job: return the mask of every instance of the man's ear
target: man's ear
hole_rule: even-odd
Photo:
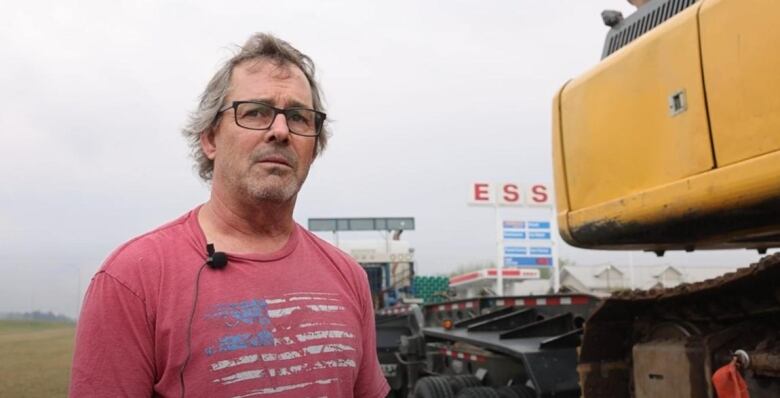
[[[200,138],[200,145],[202,150],[204,154],[208,159],[213,161],[215,159],[216,153],[215,135],[212,127],[201,133]]]

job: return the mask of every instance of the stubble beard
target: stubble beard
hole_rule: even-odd
[[[252,158],[252,164],[244,179],[243,184],[249,199],[256,203],[275,203],[280,204],[293,200],[301,188],[308,173],[307,169],[302,178],[296,173],[301,165],[294,153],[286,149],[278,148],[274,149],[265,149],[254,154]],[[258,167],[264,169],[268,166],[255,164],[265,156],[271,154],[282,156],[291,167],[281,166],[276,166],[264,171],[259,172]]]
[[[299,160],[295,154],[283,149],[267,149],[254,153],[249,160],[249,165],[240,165],[237,159],[230,159],[225,165],[223,174],[229,190],[234,192],[242,203],[253,205],[284,204],[294,200],[302,186],[308,174],[308,167],[301,175],[297,174],[301,167],[306,167]],[[259,163],[264,157],[271,154],[283,156],[290,167],[281,165],[273,166]],[[236,173],[237,169],[242,171]],[[232,174],[229,170],[234,170]]]
[[[246,194],[251,201],[257,203],[275,203],[279,204],[287,202],[293,199],[297,194],[302,186],[303,182],[292,171],[287,175],[273,172],[269,175],[259,177],[248,175],[244,185],[246,188]]]

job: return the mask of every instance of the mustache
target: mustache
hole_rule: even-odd
[[[297,166],[298,161],[295,153],[291,149],[282,147],[273,147],[269,148],[267,147],[257,151],[252,154],[252,162],[260,162],[273,157],[279,157],[283,158],[285,162],[294,167]]]

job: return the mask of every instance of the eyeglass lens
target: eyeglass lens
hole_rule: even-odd
[[[276,111],[271,107],[265,104],[259,103],[240,103],[236,109],[236,120],[238,125],[250,129],[256,129],[260,130],[269,128],[272,124],[276,115]],[[304,135],[317,135],[317,130],[316,114],[314,111],[305,109],[288,109],[284,111],[287,125],[291,132]]]

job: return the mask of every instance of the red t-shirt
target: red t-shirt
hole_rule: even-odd
[[[184,386],[187,397],[385,397],[389,390],[376,356],[374,317],[366,274],[354,260],[297,225],[283,249],[269,254],[237,255],[228,253],[228,266],[220,271],[206,268],[202,271],[192,325],[191,356],[184,373]],[[179,397],[182,393],[180,372],[187,355],[187,331],[194,300],[196,275],[206,258],[206,241],[198,222],[196,209],[172,222],[124,244],[109,257],[93,279],[87,292],[78,325],[70,388],[70,397]]]

